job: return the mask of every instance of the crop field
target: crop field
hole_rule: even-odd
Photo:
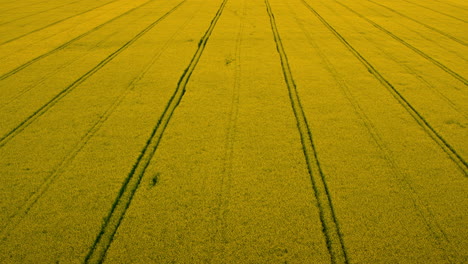
[[[468,1],[462,0],[41,0],[0,1],[0,263],[359,263],[468,263]]]

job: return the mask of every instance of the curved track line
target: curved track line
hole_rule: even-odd
[[[392,12],[410,20],[438,33],[446,37],[451,39],[456,42],[465,46],[468,46],[468,44],[465,42],[447,33],[419,21],[396,10],[379,3],[372,0],[367,0],[370,2],[374,4],[382,7]]]
[[[10,216],[10,221],[2,228],[0,228],[0,240],[4,239],[21,221],[28,213],[30,210],[44,194],[58,177],[59,177],[72,162],[75,158],[100,129],[103,125],[120,105],[124,100],[135,88],[168,47],[178,33],[193,19],[194,15],[193,15],[180,27],[177,30],[157,53],[153,57],[150,62],[137,77],[135,77],[127,87],[106,110],[81,139],[59,164],[46,178],[46,179],[35,192],[30,195],[26,202],[22,204],[17,212]]]
[[[468,163],[463,158],[441,135],[436,132],[436,131],[414,107],[410,104],[390,82],[383,77],[377,69],[371,64],[352,46],[348,43],[346,39],[329,24],[321,15],[304,0],[301,0],[306,7],[342,42],[347,48],[368,70],[392,95],[410,114],[415,120],[424,130],[449,156],[466,176],[468,176]]]
[[[130,40],[99,63],[89,71],[82,76],[76,80],[70,85],[56,95],[49,101],[42,106],[18,125],[0,138],[0,148],[4,146],[8,142],[22,131],[56,104],[60,100],[93,75],[111,61],[135,42],[141,37],[149,31],[161,21],[177,9],[177,8],[188,0],[184,0],[173,8],[161,17],[152,23],[140,32]]]
[[[102,24],[97,26],[90,30],[70,40],[48,52],[41,55],[6,73],[0,76],[0,81],[1,81],[13,75],[29,66],[39,60],[49,56],[65,48],[74,42],[79,40],[90,34],[122,17],[123,17],[140,8],[150,3],[155,0],[150,0],[146,2],[125,12],[120,15],[109,20]]]
[[[322,171],[307,119],[301,104],[300,98],[292,75],[287,56],[284,49],[276,24],[275,19],[268,0],[265,0],[267,11],[270,18],[270,22],[277,50],[279,54],[283,71],[284,78],[287,85],[290,99],[297,125],[300,134],[303,151],[306,161],[308,170],[318,205],[320,218],[327,246],[331,259],[331,263],[348,263],[348,258],[342,236],[333,206],[332,201],[323,171]]]
[[[201,57],[209,39],[221,15],[228,0],[224,0],[218,10],[216,14],[211,22],[209,27],[199,42],[197,50],[188,66],[184,71],[178,82],[177,87],[174,93],[171,97],[162,115],[158,121],[134,165],[124,182],[98,235],[88,254],[85,259],[84,263],[101,263],[104,261],[107,251],[124,216],[140,183],[145,171],[156,151],[165,130],[174,112],[181,101],[185,92],[186,86],[189,81],[191,76]]]
[[[460,21],[466,23],[468,23],[468,21],[458,18],[449,14],[444,13],[440,11],[427,7],[420,4],[416,3],[406,0],[401,0],[412,4],[429,10],[440,14],[446,16]]]
[[[438,61],[428,55],[422,51],[413,46],[404,40],[395,35],[391,32],[369,19],[361,15],[348,7],[347,6],[348,9],[375,27],[401,43],[432,63],[463,83],[463,84],[468,85],[468,80],[458,74]],[[306,5],[311,8],[310,5]],[[335,0],[335,2],[340,3],[338,2]],[[342,5],[344,4],[339,3]]]
[[[92,11],[97,9],[115,2],[120,0],[113,0],[109,2],[107,2],[101,5],[84,11],[59,20],[49,24],[42,27],[29,32],[13,38],[0,43],[0,46],[3,45],[7,44],[14,41],[29,35],[39,31],[55,25],[65,21]]]

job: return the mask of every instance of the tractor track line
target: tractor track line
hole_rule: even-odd
[[[444,138],[436,132],[436,131],[415,108],[411,105],[391,83],[371,64],[352,46],[348,42],[345,38],[330,25],[321,15],[304,0],[301,0],[306,7],[342,42],[347,48],[368,70],[392,95],[407,111],[431,138],[442,148],[461,170],[468,177],[468,164]]]
[[[337,218],[334,210],[332,200],[326,181],[325,176],[321,168],[311,131],[304,111],[300,99],[291,71],[286,53],[284,49],[280,35],[276,25],[275,18],[268,0],[265,0],[266,8],[270,18],[270,22],[276,46],[281,62],[284,78],[287,85],[292,108],[296,121],[297,126],[301,139],[302,147],[315,196],[318,204],[320,219],[327,246],[332,263],[349,263],[344,243]]]
[[[454,41],[465,46],[468,46],[468,44],[465,42],[447,33],[419,21],[396,10],[392,8],[386,6],[382,4],[376,2],[372,0],[367,0],[370,2],[374,4],[382,7],[392,12],[410,20],[423,26],[446,37],[449,38]]]
[[[156,53],[148,64],[137,77],[136,76],[127,87],[105,111],[86,133],[81,139],[59,164],[52,171],[46,178],[44,182],[29,197],[26,202],[22,204],[17,212],[10,216],[10,220],[7,224],[0,228],[0,240],[5,239],[9,234],[22,220],[53,183],[65,170],[72,162],[75,158],[101,128],[104,124],[121,104],[125,99],[135,88],[168,47],[175,37],[193,18],[193,15],[180,27],[177,30],[157,53]]]
[[[460,9],[464,10],[468,10],[468,8],[466,8],[457,4],[451,3],[449,3],[446,1],[435,0],[435,2],[441,3],[441,2],[447,5]]]
[[[94,67],[60,92],[45,104],[24,120],[18,125],[0,138],[0,148],[4,146],[8,142],[22,131],[56,104],[60,100],[93,75],[97,72],[116,57],[144,35],[160,22],[176,10],[180,6],[188,0],[183,0],[178,4],[162,16],[152,23],[115,51],[100,62]]]
[[[31,84],[19,91],[13,96],[4,103],[0,105],[0,111],[1,111],[8,106],[12,104],[21,97],[25,94],[43,84],[48,80],[61,71],[67,68],[78,61],[84,57],[82,56],[77,56],[66,63],[61,65],[55,69],[47,72],[47,74],[42,76],[41,78],[32,84]],[[102,47],[100,46],[114,36],[118,32],[114,32],[103,39],[100,39],[99,42],[96,42],[95,45],[88,49],[87,52],[95,51],[94,50]]]
[[[29,35],[45,29],[65,21],[84,14],[95,10],[115,2],[120,1],[118,0],[112,0],[96,7],[86,10],[76,14],[70,16],[59,20],[29,32],[13,38],[0,43],[0,46],[4,45]]]
[[[23,6],[19,6],[11,7],[10,9],[2,10],[0,8],[0,12],[8,12],[12,10],[26,8],[24,7],[28,7],[32,4],[31,3],[27,4]],[[52,2],[49,0],[44,0],[46,1],[42,1],[34,3],[34,4],[38,5],[46,2]]]
[[[70,5],[71,5],[78,2],[84,1],[86,0],[78,0],[76,1],[70,2],[66,4],[41,11],[37,13],[31,14],[11,20],[1,23],[0,22],[0,26],[14,22],[18,20],[19,20],[33,16],[41,14],[49,11],[63,7]]]
[[[101,24],[86,32],[72,39],[57,47],[52,50],[41,55],[6,73],[0,76],[0,81],[1,81],[13,75],[26,68],[34,63],[59,51],[65,48],[74,42],[79,40],[94,32],[107,25],[117,20],[146,5],[154,1],[155,0],[150,0],[140,5],[129,10]]]
[[[444,13],[440,11],[433,9],[429,7],[424,6],[417,3],[412,2],[407,0],[402,0],[402,1],[418,6],[426,9],[440,14],[446,16],[460,21],[466,23],[468,23],[468,21],[458,18],[449,14]]]
[[[467,114],[465,113],[453,102],[440,91],[425,79],[419,74],[410,67],[405,64],[400,63],[394,56],[382,49],[380,52],[399,65],[413,75],[420,81],[425,84],[425,86],[431,90],[447,103],[447,105],[459,114],[463,116],[464,118],[468,118]],[[336,2],[351,11],[353,11],[352,9],[339,2],[335,1]],[[372,40],[365,36],[363,37],[369,42],[373,42]],[[360,14],[355,12],[355,14],[361,17],[362,18]],[[433,42],[432,40],[425,38],[428,40]],[[376,12],[379,14],[381,13]]]
[[[188,66],[184,71],[178,82],[174,93],[169,100],[165,109],[158,121],[146,143],[127,177],[124,182],[95,241],[85,259],[84,263],[101,263],[104,261],[107,251],[111,244],[115,234],[128,208],[145,172],[145,171],[156,151],[165,130],[168,125],[173,114],[183,97],[188,82],[203,53],[209,39],[221,15],[228,0],[223,0],[208,29],[198,43],[198,47]]]
[[[29,85],[21,90],[15,95],[10,97],[6,102],[2,104],[0,102],[0,111],[9,105],[22,96],[26,93],[33,89],[42,84],[60,71],[68,67],[72,64],[83,58],[83,56],[77,56],[69,61],[68,63],[64,64],[61,65],[54,70],[49,72],[33,84]],[[107,41],[114,36],[114,35],[119,32],[115,32],[111,34],[102,39],[95,43],[95,45],[88,49],[87,53],[95,50],[101,48],[101,45]],[[137,21],[140,19],[137,19],[133,21]],[[145,2],[144,4],[145,4],[149,2]],[[140,6],[136,7],[139,8]]]
[[[332,63],[327,57],[320,47],[314,40],[306,30],[304,26],[289,5],[288,6],[293,16],[306,37],[309,43],[317,52],[324,66],[338,85],[344,96],[351,106],[356,116],[368,132],[376,146],[380,151],[385,160],[393,172],[393,178],[399,182],[400,188],[408,193],[408,198],[424,223],[426,228],[438,245],[440,249],[450,261],[454,263],[451,254],[447,252],[447,248],[455,252],[456,251],[448,238],[447,234],[436,219],[430,207],[417,193],[414,188],[412,183],[408,178],[406,173],[399,168],[398,164],[393,157],[390,150],[386,146],[385,142],[380,136],[379,132],[373,121],[368,117],[365,111],[354,97],[347,83],[336,70]]]
[[[415,34],[439,47],[465,61],[465,62],[468,61],[465,57],[466,56],[461,55],[457,52],[453,50],[448,49],[443,45],[437,41],[434,40],[434,38],[431,38],[421,33],[417,30],[409,28],[406,28],[411,31]],[[374,12],[379,15],[383,16],[385,15],[381,12],[375,9],[373,9]],[[351,11],[349,6],[347,7],[343,4],[334,0],[336,2]],[[396,23],[403,27],[407,27],[404,23],[398,22]],[[361,17],[365,17],[355,11],[355,14]]]
[[[375,27],[401,43],[421,56],[434,64],[463,83],[463,84],[468,85],[468,80],[441,63],[425,53],[394,34],[371,20],[361,15],[348,7],[348,9]]]
[[[374,26],[375,27],[388,35],[404,45],[415,52],[416,53],[437,66],[438,67],[463,83],[463,84],[468,85],[468,80],[467,80],[463,77],[449,68],[420,50],[410,44],[379,25],[371,20],[365,17],[353,10],[341,3],[335,0],[335,2],[336,2],[341,5],[348,9],[355,14]],[[306,5],[311,8],[309,4]]]
[[[78,61],[84,57],[78,55],[66,63],[59,66],[55,69],[47,72],[47,74],[42,76],[40,79],[17,92],[14,96],[11,96],[4,104],[0,103],[0,111],[6,107],[25,94],[37,87],[41,85],[46,81],[51,78],[60,71],[65,69]],[[100,46],[119,32],[113,32],[112,34],[108,35],[104,38],[100,39],[99,41],[94,43],[94,45],[87,50],[87,53],[91,52],[102,47]]]
[[[229,213],[228,207],[230,203],[230,197],[232,197],[233,159],[234,153],[235,139],[238,126],[239,108],[240,92],[242,69],[241,58],[242,60],[242,47],[245,28],[245,20],[247,7],[246,0],[241,1],[242,7],[241,12],[236,14],[239,18],[239,22],[238,31],[236,35],[236,40],[233,65],[234,69],[234,81],[232,89],[230,107],[229,111],[228,126],[226,132],[223,159],[223,164],[220,182],[221,187],[218,197],[218,207],[215,212],[217,216],[215,222],[217,226],[216,235],[216,240],[220,245],[215,254],[221,256],[225,256],[226,246],[229,241],[227,231],[228,227],[227,220]]]

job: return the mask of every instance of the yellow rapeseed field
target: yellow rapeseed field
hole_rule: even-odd
[[[468,263],[468,2],[462,0],[35,0],[0,0],[0,263],[289,263]]]

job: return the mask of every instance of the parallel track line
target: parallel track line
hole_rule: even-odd
[[[426,28],[427,28],[444,36],[462,45],[467,46],[468,46],[468,44],[465,42],[447,33],[433,27],[417,20],[398,11],[394,9],[372,0],[367,0],[372,3],[388,10],[403,17],[421,25]]]
[[[447,5],[460,9],[464,10],[468,10],[468,8],[466,8],[457,4],[451,3],[447,2],[449,1],[444,0],[440,1],[441,0],[433,0],[436,2],[441,3],[441,2]]]
[[[426,228],[438,245],[440,250],[444,252],[447,259],[452,260],[453,254],[446,252],[450,249],[457,254],[458,253],[451,243],[446,233],[439,223],[435,218],[434,214],[427,203],[419,196],[413,186],[412,182],[408,179],[408,175],[398,166],[398,162],[394,159],[390,151],[381,137],[379,131],[360,104],[353,95],[346,81],[342,78],[326,55],[306,30],[301,21],[296,16],[296,22],[298,23],[308,42],[317,52],[322,61],[322,63],[335,81],[345,97],[352,107],[354,112],[359,120],[368,132],[376,146],[380,151],[386,162],[393,172],[393,178],[398,181],[402,190],[408,190],[408,197],[412,204],[415,210],[419,215],[425,224]]]
[[[165,130],[169,123],[174,112],[181,101],[185,92],[186,86],[189,81],[191,76],[201,57],[209,39],[221,15],[228,0],[224,0],[218,10],[209,27],[199,42],[198,47],[190,63],[178,81],[177,87],[174,93],[170,99],[162,115],[158,121],[134,165],[124,182],[96,239],[84,261],[86,263],[101,263],[104,261],[107,251],[113,240],[115,234],[130,204],[135,193],[138,188],[145,171],[156,151]]]
[[[17,6],[9,8],[11,9],[1,10],[0,8],[0,12],[8,12],[12,10],[23,8],[27,6],[28,7],[30,7],[31,3],[26,3],[26,5],[22,6]],[[44,0],[46,1],[42,1],[34,3],[35,4],[37,5],[42,4],[42,3],[52,1],[50,0]]]
[[[405,0],[401,0],[412,4],[429,10],[440,14],[460,21],[466,23],[468,23],[468,21],[461,19],[451,15],[434,9],[411,1]]]
[[[319,161],[318,156],[309,125],[304,111],[300,99],[296,86],[282,42],[271,7],[268,0],[265,0],[267,11],[270,18],[270,22],[277,50],[279,54],[283,71],[284,78],[287,85],[291,104],[294,114],[301,139],[302,146],[315,197],[318,203],[320,219],[327,246],[332,263],[349,263],[345,246],[335,212],[327,183]]]
[[[414,33],[427,41],[432,43],[437,46],[465,61],[465,62],[468,61],[467,57],[463,55],[462,55],[458,52],[447,48],[446,46],[441,44],[441,42],[437,40],[432,37],[428,36],[417,30],[410,28],[407,29],[411,31]],[[341,3],[336,0],[333,0],[336,2],[352,12],[350,6],[346,7],[343,3]],[[377,15],[385,16],[382,12],[376,9],[373,9],[374,13],[375,11]],[[406,23],[398,22],[397,23],[404,27],[407,27]],[[362,15],[357,12],[354,13],[359,16],[361,19],[365,16]],[[459,44],[463,45],[464,44],[458,43]]]
[[[52,78],[59,72],[78,62],[79,60],[85,58],[82,56],[77,56],[71,60],[55,69],[49,71],[39,79],[33,83],[22,89],[16,94],[9,99],[6,103],[0,105],[0,111],[10,105],[14,104],[16,100],[23,96],[27,93],[44,84],[48,80]],[[109,35],[95,43],[92,47],[87,50],[87,54],[97,49],[101,48],[103,44],[104,44],[118,32],[114,32]]]
[[[375,27],[388,35],[399,42],[415,52],[416,53],[432,63],[438,67],[463,83],[463,84],[468,85],[468,80],[441,63],[425,53],[394,34],[376,23],[373,21],[365,17],[353,10],[339,2],[335,0],[335,2],[336,2],[342,5]],[[307,4],[305,5],[311,8],[310,5]]]
[[[371,20],[355,12],[354,10],[350,9],[354,13],[375,27],[388,35],[399,42],[415,52],[416,53],[432,63],[463,83],[463,84],[468,85],[468,80],[441,63],[425,53],[394,34]]]
[[[15,127],[0,138],[0,148],[4,146],[8,142],[41,116],[45,113],[51,108],[59,101],[67,95],[86,80],[97,72],[106,65],[140,38],[149,31],[161,21],[173,12],[180,6],[188,0],[183,0],[169,11],[152,23],[115,51],[107,57],[86,73],[76,80],[70,85],[56,95],[32,114]]]
[[[193,18],[192,16],[177,30],[159,51],[155,54],[150,62],[142,71],[138,76],[134,78],[128,86],[106,110],[81,139],[60,163],[57,167],[56,166],[35,192],[30,195],[26,202],[21,205],[19,210],[10,216],[10,220],[7,224],[0,228],[0,240],[1,240],[8,236],[11,231],[15,228],[28,213],[30,210],[44,194],[58,177],[59,177],[72,162],[75,158],[100,129],[125,99],[135,88],[168,47],[175,37]]]
[[[54,7],[49,9],[43,10],[37,13],[30,14],[22,17],[16,18],[15,19],[0,23],[0,26],[14,22],[18,20],[19,20],[33,16],[37,15],[50,11],[76,3],[85,0],[79,0],[71,2],[70,2],[66,4],[59,6]]]
[[[336,30],[313,8],[304,0],[301,0],[306,7],[343,43],[347,48],[368,70],[392,95],[407,111],[424,130],[444,151],[455,163],[465,175],[468,176],[468,163],[463,158],[428,122],[401,94],[375,67],[371,64]]]
[[[84,14],[92,11],[97,9],[115,2],[120,0],[112,0],[96,7],[86,10],[76,14],[70,16],[59,20],[44,26],[18,36],[0,43],[0,46],[4,45],[29,35],[45,29],[65,21]]]
[[[220,246],[217,252],[222,256],[225,252],[226,246],[228,242],[227,225],[228,227],[227,220],[229,212],[228,208],[232,191],[233,163],[234,149],[236,133],[238,125],[240,92],[242,68],[241,60],[242,56],[242,46],[244,34],[246,10],[247,10],[246,0],[242,0],[242,10],[239,14],[239,24],[236,39],[233,67],[235,67],[234,72],[234,82],[232,90],[232,98],[230,103],[229,118],[227,132],[225,138],[222,175],[220,180],[221,190],[218,199],[218,207],[216,211],[217,217],[216,221],[217,227],[217,240]]]
[[[26,68],[34,63],[55,53],[65,48],[71,44],[83,38],[105,26],[117,20],[148,4],[155,0],[150,0],[140,5],[129,10],[107,21],[76,37],[55,48],[54,49],[39,56],[6,73],[0,76],[0,81],[1,81],[13,75]]]
[[[409,66],[405,64],[400,63],[395,57],[388,52],[383,49],[380,51],[386,56],[399,65],[404,68],[413,75],[435,93],[443,100],[447,103],[447,105],[455,111],[457,112],[465,118],[467,118],[468,117],[466,113],[465,113],[455,104],[446,96],[440,91]],[[361,18],[363,19],[364,17],[349,7],[335,0],[334,1],[347,9],[357,15]],[[363,37],[367,39],[367,41],[372,42],[372,40],[365,36]]]

